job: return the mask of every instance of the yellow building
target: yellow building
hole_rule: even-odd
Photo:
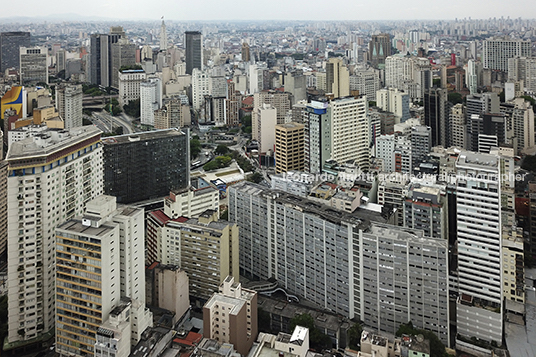
[[[291,122],[275,126],[275,143],[276,173],[279,173],[291,171],[304,171],[304,126],[305,125]]]

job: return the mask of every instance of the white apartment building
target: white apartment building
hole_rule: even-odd
[[[60,117],[64,120],[64,129],[69,129],[83,126],[83,94],[81,85],[67,85],[56,88],[56,108]]]
[[[160,79],[156,77],[151,77],[145,81],[140,83],[140,116],[141,124],[145,125],[154,126],[154,112],[159,109],[162,105],[162,84]]]
[[[404,122],[410,118],[409,106],[409,102],[410,96],[406,93],[402,92],[395,88],[388,88],[379,90],[376,95],[377,106],[385,111],[391,112],[395,114],[396,118],[395,124],[399,123]]]
[[[356,98],[342,98],[337,100],[331,101],[328,108],[328,112],[331,118],[331,159],[341,164],[350,161],[355,162],[359,166],[361,170],[368,170],[370,163],[370,142],[368,122],[368,102],[366,96]]]
[[[530,40],[508,39],[492,39],[490,40],[484,40],[483,43],[482,55],[483,67],[494,70],[499,70],[504,72],[508,71],[508,59],[516,57],[530,57],[532,49]]]
[[[489,341],[501,341],[503,336],[503,319],[502,306],[504,293],[503,286],[502,237],[511,228],[513,207],[512,191],[514,186],[513,169],[513,159],[495,155],[467,152],[461,152],[456,163],[457,217],[459,298],[457,304],[457,319],[458,333],[464,336],[475,337]],[[512,176],[504,178],[503,174]]]
[[[191,83],[192,81],[192,106],[194,110],[200,110],[204,102],[205,95],[210,95],[210,78],[208,73],[204,72],[200,69],[194,68],[192,74]]]
[[[55,320],[55,240],[55,229],[60,223],[82,214],[85,204],[103,192],[103,170],[102,147],[100,139],[100,130],[93,126],[85,126],[68,130],[50,130],[38,137],[32,137],[12,144],[9,148],[6,158],[9,170],[7,203],[8,213],[8,274],[7,278],[8,292],[8,344],[15,342],[22,342],[42,337],[47,333],[53,332]]]
[[[534,113],[531,104],[523,98],[514,98],[514,110],[512,114],[511,123],[510,127],[513,129],[513,133],[517,141],[517,152],[519,153],[524,150],[535,146],[535,136]]]
[[[121,107],[129,103],[129,102],[140,98],[140,84],[146,80],[147,76],[144,70],[140,69],[141,70],[124,70],[119,73],[119,94],[118,101]]]
[[[268,152],[269,150],[274,151],[275,145],[275,127],[277,124],[277,109],[270,104],[263,104],[256,109],[252,119],[256,121],[253,125],[253,131],[254,129],[256,134],[252,137],[259,142],[259,152],[264,153]]]
[[[396,140],[394,135],[382,135],[376,139],[376,158],[379,158],[383,160],[383,171],[388,173],[395,172],[395,166],[394,153]]]

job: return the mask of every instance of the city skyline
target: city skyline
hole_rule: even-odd
[[[369,4],[362,1],[356,2],[345,0],[332,7],[322,7],[322,3],[308,3],[307,8],[299,1],[271,2],[256,2],[256,8],[263,11],[252,11],[245,0],[234,1],[232,7],[227,8],[228,12],[223,12],[219,4],[213,0],[191,4],[187,7],[181,7],[181,4],[166,0],[157,7],[139,2],[134,4],[121,1],[109,2],[98,0],[92,3],[92,7],[77,12],[67,0],[56,0],[51,4],[31,0],[23,14],[13,2],[5,5],[0,22],[9,22],[9,18],[20,19],[64,20],[70,18],[89,21],[93,20],[129,20],[136,21],[158,19],[165,15],[165,20],[180,21],[225,21],[248,20],[270,21],[285,20],[365,21],[415,20],[451,20],[470,17],[476,19],[498,18],[503,17],[530,19],[536,18],[536,11],[529,0],[520,1],[514,6],[499,0],[469,2],[453,1],[447,7],[442,4],[431,4],[422,0],[413,0],[402,3],[392,0],[380,3]]]

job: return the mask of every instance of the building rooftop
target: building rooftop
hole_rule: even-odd
[[[261,295],[258,295],[258,307],[273,315],[278,315],[283,317],[287,317],[290,319],[298,315],[306,313],[310,314],[315,321],[315,323],[318,327],[326,329],[330,331],[337,331],[342,323],[338,316],[327,312],[321,311],[316,308],[311,308],[295,303],[290,303],[286,301],[277,300],[272,298]]]
[[[110,137],[103,138],[102,142],[105,145],[123,144],[132,142],[143,141],[148,141],[162,138],[170,136],[179,136],[186,135],[184,132],[176,128],[171,129],[166,129],[135,133],[136,134],[128,134]]]
[[[160,355],[163,350],[167,344],[159,343],[163,340],[171,339],[176,332],[168,328],[162,327],[150,327],[143,332],[140,340],[133,350],[130,356],[135,357],[151,357]]]
[[[94,138],[96,142],[102,132],[96,127],[90,125],[81,127],[69,129],[54,129],[50,128],[34,136],[14,143],[10,145],[6,156],[6,161],[13,161],[24,158],[25,159],[42,157],[46,159],[46,157],[52,154],[75,145],[89,139]]]
[[[307,336],[308,330],[308,328],[300,326],[296,326],[294,331],[290,339],[290,342],[301,346],[305,340]]]
[[[461,165],[462,166],[468,166],[476,168],[481,168],[485,166],[494,169],[498,169],[498,156],[488,154],[471,152],[464,151],[459,154],[458,159],[457,166]]]
[[[246,303],[246,300],[240,298],[236,298],[224,295],[220,293],[215,293],[207,302],[204,306],[210,309],[216,305],[221,303],[226,304],[233,305],[232,309],[227,313],[230,315],[237,315]]]
[[[98,228],[90,226],[84,225],[80,219],[73,219],[61,224],[56,228],[59,230],[63,230],[80,234],[88,235],[89,236],[100,237],[104,236],[114,229],[115,227],[110,225],[104,224],[99,226]]]
[[[288,193],[263,187],[263,186],[249,182],[241,182],[231,187],[238,189],[243,192],[247,192],[253,195],[261,195],[271,197],[283,205],[290,205],[305,213],[313,214],[319,216],[323,219],[336,224],[343,222],[347,222],[358,226],[364,229],[370,225],[370,222],[376,222],[385,223],[387,220],[376,212],[361,208],[358,208],[352,213],[341,211],[323,204],[311,200],[307,198],[298,196]]]

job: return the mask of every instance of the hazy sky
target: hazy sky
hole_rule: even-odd
[[[505,0],[447,0],[443,1],[433,0],[339,0],[335,1],[323,0],[233,0],[229,1],[215,0],[162,0],[158,1],[142,0],[92,0],[88,1],[56,0],[26,0],[23,7],[16,1],[4,1],[0,17],[23,16],[47,16],[53,14],[75,13],[83,15],[126,19],[158,19],[162,16],[170,20],[294,20],[356,20],[449,19],[469,17],[476,19],[486,19],[492,17],[505,17],[529,19],[536,18],[536,1],[532,0],[509,1]]]

